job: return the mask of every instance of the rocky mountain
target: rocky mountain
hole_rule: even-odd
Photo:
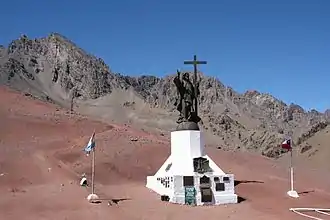
[[[165,120],[172,116],[174,123],[177,113],[173,105],[176,94],[175,86],[172,82],[174,75],[170,74],[162,79],[154,76],[145,76],[135,77],[114,73],[101,59],[87,53],[62,35],[54,33],[46,37],[38,39],[30,39],[24,35],[13,41],[6,47],[0,45],[0,83],[42,99],[56,103],[65,107],[69,107],[72,97],[79,106],[86,105],[94,100],[106,100],[106,97],[117,95],[117,102],[109,101],[110,106],[101,113],[96,113],[97,109],[105,108],[105,105],[94,104],[94,108],[88,113],[110,118],[116,120],[118,114],[124,111],[132,111],[122,117],[131,117],[134,110],[138,118],[142,110],[148,112],[143,124],[147,121],[157,120],[152,115],[161,115],[158,120]],[[269,94],[264,94],[257,91],[248,91],[243,94],[237,92],[221,83],[218,79],[199,73],[200,83],[200,113],[202,117],[202,126],[206,132],[216,137],[217,148],[256,151],[270,157],[277,157],[286,152],[279,147],[285,136],[292,135],[294,142],[299,148],[303,148],[308,139],[328,126],[330,119],[330,111],[320,113],[315,110],[307,111],[295,104],[288,105]],[[156,127],[160,129],[167,129],[159,122]]]

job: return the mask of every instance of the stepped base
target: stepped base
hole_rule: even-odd
[[[179,131],[171,132],[171,154],[154,176],[148,176],[146,187],[152,190],[164,198],[168,195],[169,202],[178,204],[197,205],[216,205],[237,203],[238,198],[234,190],[234,175],[225,173],[214,163],[212,159],[205,154],[203,139],[200,131],[194,130],[183,130]]]

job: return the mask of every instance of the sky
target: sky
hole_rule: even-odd
[[[220,81],[241,93],[252,89],[271,94],[287,103],[296,103],[308,110],[313,109],[323,111],[330,107],[330,22],[330,0],[168,0],[117,0],[96,0],[92,1],[82,0],[55,0],[51,1],[41,0],[8,0],[1,3],[1,13],[0,44],[7,45],[22,34],[26,34],[30,38],[43,37],[52,32],[57,32],[65,36],[90,53],[102,58],[114,72],[132,75],[140,75],[144,74],[162,76],[173,73],[178,69],[185,70],[192,70],[192,66],[183,65],[183,61],[192,59],[195,53],[198,59],[209,62],[199,67],[201,71],[208,75],[217,77]]]

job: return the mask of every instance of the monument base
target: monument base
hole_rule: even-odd
[[[162,196],[168,196],[171,203],[194,205],[216,205],[237,203],[237,196],[234,189],[234,175],[224,173],[213,161],[210,157],[205,154],[203,139],[200,131],[192,130],[183,130],[179,131],[175,131],[171,133],[171,154],[154,176],[148,176],[146,187],[152,190]]]
[[[196,201],[195,203],[191,202],[192,203],[187,202],[187,197],[184,195],[176,195],[171,198],[170,201],[172,203],[184,205],[192,205],[201,206],[216,205],[235,204],[237,203],[237,195],[235,194],[230,194],[226,195],[217,195],[209,202],[202,202],[202,196],[200,195],[196,196]]]

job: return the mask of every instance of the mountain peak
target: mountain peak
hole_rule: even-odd
[[[103,60],[86,52],[66,37],[58,33],[51,33],[47,37],[31,40],[25,35],[14,41],[8,46],[7,52],[3,53],[0,46],[0,84],[5,84],[22,91],[28,91],[37,97],[43,97],[47,100],[52,100],[58,104],[69,106],[72,98],[78,99],[83,102],[106,96],[121,94],[120,97],[112,98],[117,103],[105,104],[110,108],[105,111],[104,107],[96,105],[90,112],[100,117],[108,117],[112,120],[116,119],[117,115],[111,115],[110,112],[118,112],[128,119],[134,115],[134,120],[139,120],[139,114],[149,107],[147,119],[158,128],[175,122],[175,118],[179,114],[174,104],[177,97],[177,91],[173,82],[174,73],[162,78],[150,75],[135,77],[113,73]],[[307,133],[328,115],[326,120],[330,120],[330,109],[327,114],[307,113],[298,105],[292,104],[288,106],[282,101],[269,94],[251,90],[247,91],[242,95],[229,86],[225,86],[217,77],[205,75],[202,71],[197,73],[200,80],[199,112],[202,118],[202,127],[209,133],[219,138],[218,142],[229,146],[233,144],[243,149],[249,149],[262,152],[266,155],[278,155],[276,150],[285,134],[293,132],[295,139]],[[143,103],[137,112],[129,112],[125,103],[133,99]],[[158,118],[166,123],[157,122]],[[104,115],[92,112],[99,112],[99,109]],[[192,81],[193,73],[189,71]]]

